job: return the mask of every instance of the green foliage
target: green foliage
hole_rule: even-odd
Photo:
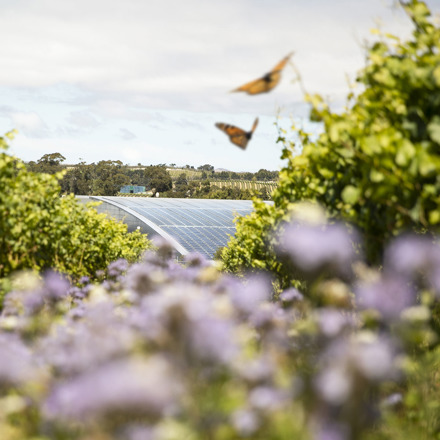
[[[93,277],[98,269],[103,269],[111,262],[119,258],[124,258],[130,261],[135,261],[148,246],[147,240],[138,232],[128,234],[126,225],[115,222],[96,212],[90,205],[86,208],[75,200],[73,195],[59,197],[60,190],[58,179],[62,178],[64,172],[55,174],[35,173],[28,171],[22,162],[4,151],[0,153],[0,279],[17,270],[30,269],[38,271],[53,268],[75,278],[85,275]],[[8,133],[5,138],[0,138],[0,149],[7,150],[6,138],[12,138],[13,133]]]
[[[155,189],[155,191],[160,193],[168,191],[172,189],[172,180],[169,172],[167,171],[165,166],[150,166],[145,168],[144,175],[147,182],[146,186],[150,189]]]
[[[63,192],[84,195],[115,196],[118,193],[121,187],[132,183],[132,180],[127,173],[127,167],[120,161],[115,161],[108,160],[96,163],[88,164],[82,162],[67,170],[61,182],[61,187]],[[45,168],[36,170],[34,166],[35,171],[45,172]]]
[[[316,137],[294,127],[302,148],[301,154],[295,156],[293,146],[282,137],[284,144],[283,157],[288,163],[280,173],[279,185],[273,194],[274,208],[269,208],[258,202],[254,213],[238,222],[237,234],[222,254],[226,269],[235,271],[248,267],[273,269],[282,276],[282,266],[274,262],[272,230],[288,217],[293,203],[306,200],[315,201],[323,205],[332,217],[341,218],[357,227],[363,235],[366,253],[370,262],[379,262],[385,242],[402,231],[413,230],[418,232],[439,231],[440,220],[440,28],[432,23],[429,11],[424,2],[412,0],[402,4],[414,25],[413,37],[408,41],[401,41],[393,35],[385,34],[369,49],[367,65],[360,73],[357,80],[364,90],[358,95],[350,93],[346,110],[341,113],[334,113],[319,95],[305,95],[312,106],[310,119],[322,123],[323,131]]]
[[[409,438],[419,440],[440,439],[440,417],[439,384],[440,350],[437,346],[434,350],[412,359],[406,361],[406,385],[402,387],[394,387],[394,396],[402,398],[397,404],[383,407],[383,417],[381,421],[369,434],[365,436],[365,440],[404,440]]]
[[[52,174],[54,174],[63,170],[62,162],[65,161],[65,157],[59,153],[49,153],[51,154],[46,154],[41,157],[36,163],[32,161],[26,164],[29,170],[35,172],[42,172]]]

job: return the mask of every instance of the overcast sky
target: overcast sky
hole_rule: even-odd
[[[406,37],[412,32],[409,20],[399,8],[392,8],[394,0],[63,0],[0,0],[0,98],[0,135],[14,128],[20,132],[12,144],[11,152],[26,161],[36,160],[46,153],[58,152],[64,155],[67,163],[76,163],[81,159],[89,163],[101,160],[120,160],[125,163],[195,165],[210,164],[235,171],[256,171],[262,168],[277,170],[282,166],[275,122],[279,116],[281,126],[288,128],[291,118],[307,127],[307,109],[292,66],[286,66],[280,85],[271,93],[253,96],[228,91],[266,73],[288,53],[294,51],[292,61],[301,74],[307,92],[325,95],[338,109],[348,91],[347,78],[352,81],[365,62],[364,41],[373,39],[369,30],[380,25],[384,30]],[[260,123],[245,152],[237,148],[214,126],[215,122],[231,123],[249,130],[256,115],[260,117]],[[440,13],[440,0],[429,0],[432,13]]]

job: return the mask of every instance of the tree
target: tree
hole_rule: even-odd
[[[31,171],[36,172],[42,172],[51,174],[55,174],[63,169],[61,163],[65,161],[66,159],[62,154],[58,153],[52,153],[43,155],[39,160],[38,158],[37,163],[32,161],[27,164],[27,168]]]
[[[151,166],[145,168],[144,172],[144,176],[147,183],[148,189],[154,189],[158,192],[162,193],[168,191],[172,189],[172,181],[170,173],[166,169],[165,167],[159,166],[155,166],[151,165]]]
[[[167,193],[169,196],[176,197],[182,197],[182,198],[187,196],[190,189],[189,187],[187,178],[185,173],[183,172],[179,174],[179,175],[175,182],[174,188],[171,194]]]
[[[276,180],[278,176],[278,172],[274,171],[269,171],[265,169],[260,169],[257,173],[256,172],[254,177],[255,177],[257,181],[269,181]]]
[[[402,3],[414,25],[413,38],[403,42],[396,37],[385,35],[369,49],[367,65],[359,74],[358,81],[365,88],[360,94],[350,93],[346,110],[340,114],[333,113],[321,97],[316,95],[305,97],[312,104],[311,120],[320,122],[324,129],[317,139],[301,130],[296,130],[302,145],[302,153],[294,156],[292,146],[286,140],[282,157],[288,160],[287,166],[280,172],[279,186],[273,194],[274,206],[267,206],[257,200],[253,214],[238,221],[236,234],[222,254],[227,270],[238,271],[242,268],[261,268],[275,271],[287,285],[292,277],[274,255],[274,231],[288,218],[295,201],[310,200],[321,203],[333,218],[341,218],[360,229],[369,263],[380,261],[385,242],[402,231],[434,232],[439,230],[440,222],[440,82],[440,29],[432,23],[429,10],[423,1],[413,0]]]
[[[214,171],[214,166],[207,164],[197,167],[198,170],[207,171]]]

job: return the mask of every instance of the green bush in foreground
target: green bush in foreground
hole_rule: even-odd
[[[283,158],[288,159],[287,165],[280,173],[279,187],[273,193],[274,207],[269,207],[257,201],[255,213],[238,221],[236,234],[224,251],[222,258],[227,270],[236,271],[246,268],[272,269],[285,283],[290,283],[289,276],[274,256],[272,230],[288,218],[293,203],[306,200],[317,202],[325,207],[332,218],[341,218],[357,227],[363,236],[368,262],[379,262],[386,241],[403,231],[412,230],[419,232],[438,231],[440,220],[440,28],[432,22],[429,10],[424,2],[412,0],[401,3],[414,25],[413,37],[408,41],[401,41],[393,35],[385,34],[369,49],[367,66],[359,73],[358,80],[364,91],[357,96],[353,93],[349,94],[347,110],[339,114],[332,112],[321,97],[307,95],[306,99],[312,104],[311,120],[323,123],[323,132],[318,136],[313,137],[301,130],[296,130],[302,149],[301,155],[294,155],[291,146],[284,140]]]
[[[7,138],[13,138],[12,132],[0,139],[0,182],[0,280],[17,270],[29,269],[40,271],[51,268],[77,278],[81,276],[93,276],[97,270],[103,269],[111,262],[119,258],[135,261],[148,246],[148,240],[138,232],[128,233],[126,225],[114,221],[101,214],[78,203],[72,195],[61,197],[58,182],[63,173],[53,175],[28,172],[24,164],[17,158],[7,154]]]

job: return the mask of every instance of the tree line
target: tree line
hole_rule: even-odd
[[[79,195],[114,196],[118,194],[123,186],[128,185],[145,186],[146,190],[154,193],[158,193],[163,197],[180,197],[230,199],[251,199],[256,193],[252,191],[235,188],[221,188],[211,185],[210,181],[213,177],[217,180],[239,180],[273,181],[278,179],[278,172],[262,169],[255,173],[248,172],[240,173],[226,171],[214,172],[214,166],[206,164],[196,168],[202,172],[199,179],[189,181],[187,174],[183,170],[174,181],[165,164],[144,166],[140,164],[136,167],[129,166],[118,160],[103,160],[96,163],[87,164],[83,161],[73,165],[64,165],[65,157],[58,152],[46,154],[36,161],[30,161],[26,165],[30,172],[54,174],[64,171],[60,178],[61,193],[71,193]],[[267,191],[260,191],[257,195],[263,198],[269,198]],[[186,165],[188,170],[196,170],[193,166]]]

